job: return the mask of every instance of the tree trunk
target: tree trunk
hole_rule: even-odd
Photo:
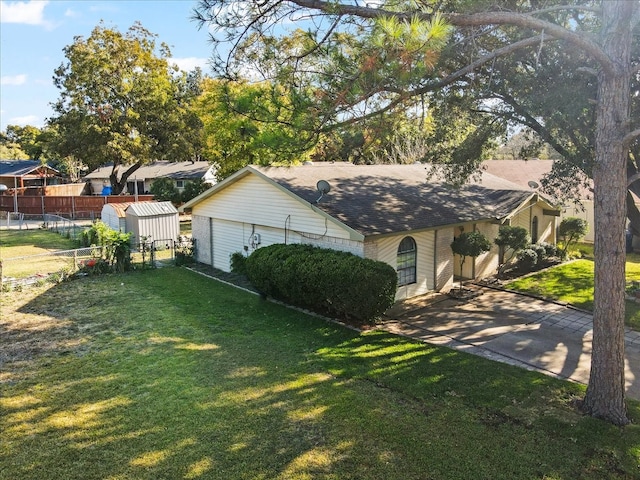
[[[625,401],[624,357],[625,271],[625,231],[627,179],[627,152],[622,139],[629,130],[631,20],[635,1],[602,1],[603,16],[602,31],[603,49],[616,66],[610,71],[599,71],[596,130],[596,162],[594,170],[595,229],[595,277],[593,329],[593,345],[590,378],[582,410],[591,415],[621,425],[629,423]]]
[[[124,171],[119,179],[117,173],[118,173],[117,169],[120,164],[114,164],[110,176],[110,182],[112,189],[112,195],[120,195],[125,188],[129,177],[138,169],[142,166],[142,163],[138,162],[129,167],[126,171]]]

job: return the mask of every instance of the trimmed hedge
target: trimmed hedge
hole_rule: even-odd
[[[385,263],[359,257],[350,253],[320,248],[308,245],[296,244],[290,245],[276,244],[255,250],[246,260],[246,275],[255,288],[263,294],[290,304],[335,317],[369,322],[375,320],[394,303],[397,284],[397,273],[391,266]]]

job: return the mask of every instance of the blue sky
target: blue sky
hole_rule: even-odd
[[[0,130],[5,130],[7,125],[31,125],[42,127],[46,118],[52,115],[50,104],[58,98],[60,92],[53,84],[52,77],[56,68],[65,61],[63,47],[72,44],[75,36],[89,36],[93,28],[102,20],[108,28],[116,28],[123,33],[136,21],[140,21],[145,28],[158,36],[157,43],[164,42],[170,46],[174,62],[184,70],[190,70],[199,65],[205,73],[209,73],[207,63],[212,51],[206,29],[198,30],[196,23],[189,19],[196,4],[195,0],[121,0],[99,1],[88,0],[12,1],[2,0],[0,6]]]

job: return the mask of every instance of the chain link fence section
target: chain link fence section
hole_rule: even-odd
[[[17,287],[31,285],[53,280],[58,281],[74,273],[79,269],[85,266],[89,266],[107,255],[106,247],[98,246],[92,246],[76,249],[52,252],[4,259],[0,261],[0,289],[11,290]],[[176,240],[171,239],[151,241],[139,244],[133,248],[130,254],[131,264],[145,268],[155,268],[168,265],[189,263],[193,261],[195,242],[191,237],[181,237]]]
[[[175,240],[173,239],[156,240],[138,243],[132,250],[131,257],[132,264],[142,265],[143,267],[149,266],[154,268],[172,264],[183,264],[193,260],[194,256],[195,240],[187,236],[182,236]]]
[[[67,238],[78,240],[81,236],[82,232],[90,225],[80,225],[75,222],[61,216],[49,214],[45,214],[43,217],[43,226],[48,230],[53,231]]]
[[[61,279],[73,273],[89,262],[94,262],[102,256],[104,247],[93,246],[78,249],[59,251],[33,255],[3,259],[0,265],[0,273],[2,277],[2,289],[13,289],[18,286],[29,285],[56,279]]]
[[[78,240],[85,228],[91,225],[91,220],[79,223],[58,215],[50,214],[41,215],[37,214],[29,214],[10,212],[6,212],[6,219],[2,219],[1,223],[2,227],[6,227],[7,229],[30,230],[45,229],[56,232],[61,235],[74,240]]]

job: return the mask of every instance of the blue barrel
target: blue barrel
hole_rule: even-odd
[[[110,186],[103,186],[102,193],[100,194],[104,196],[111,195],[112,191],[112,187]]]

